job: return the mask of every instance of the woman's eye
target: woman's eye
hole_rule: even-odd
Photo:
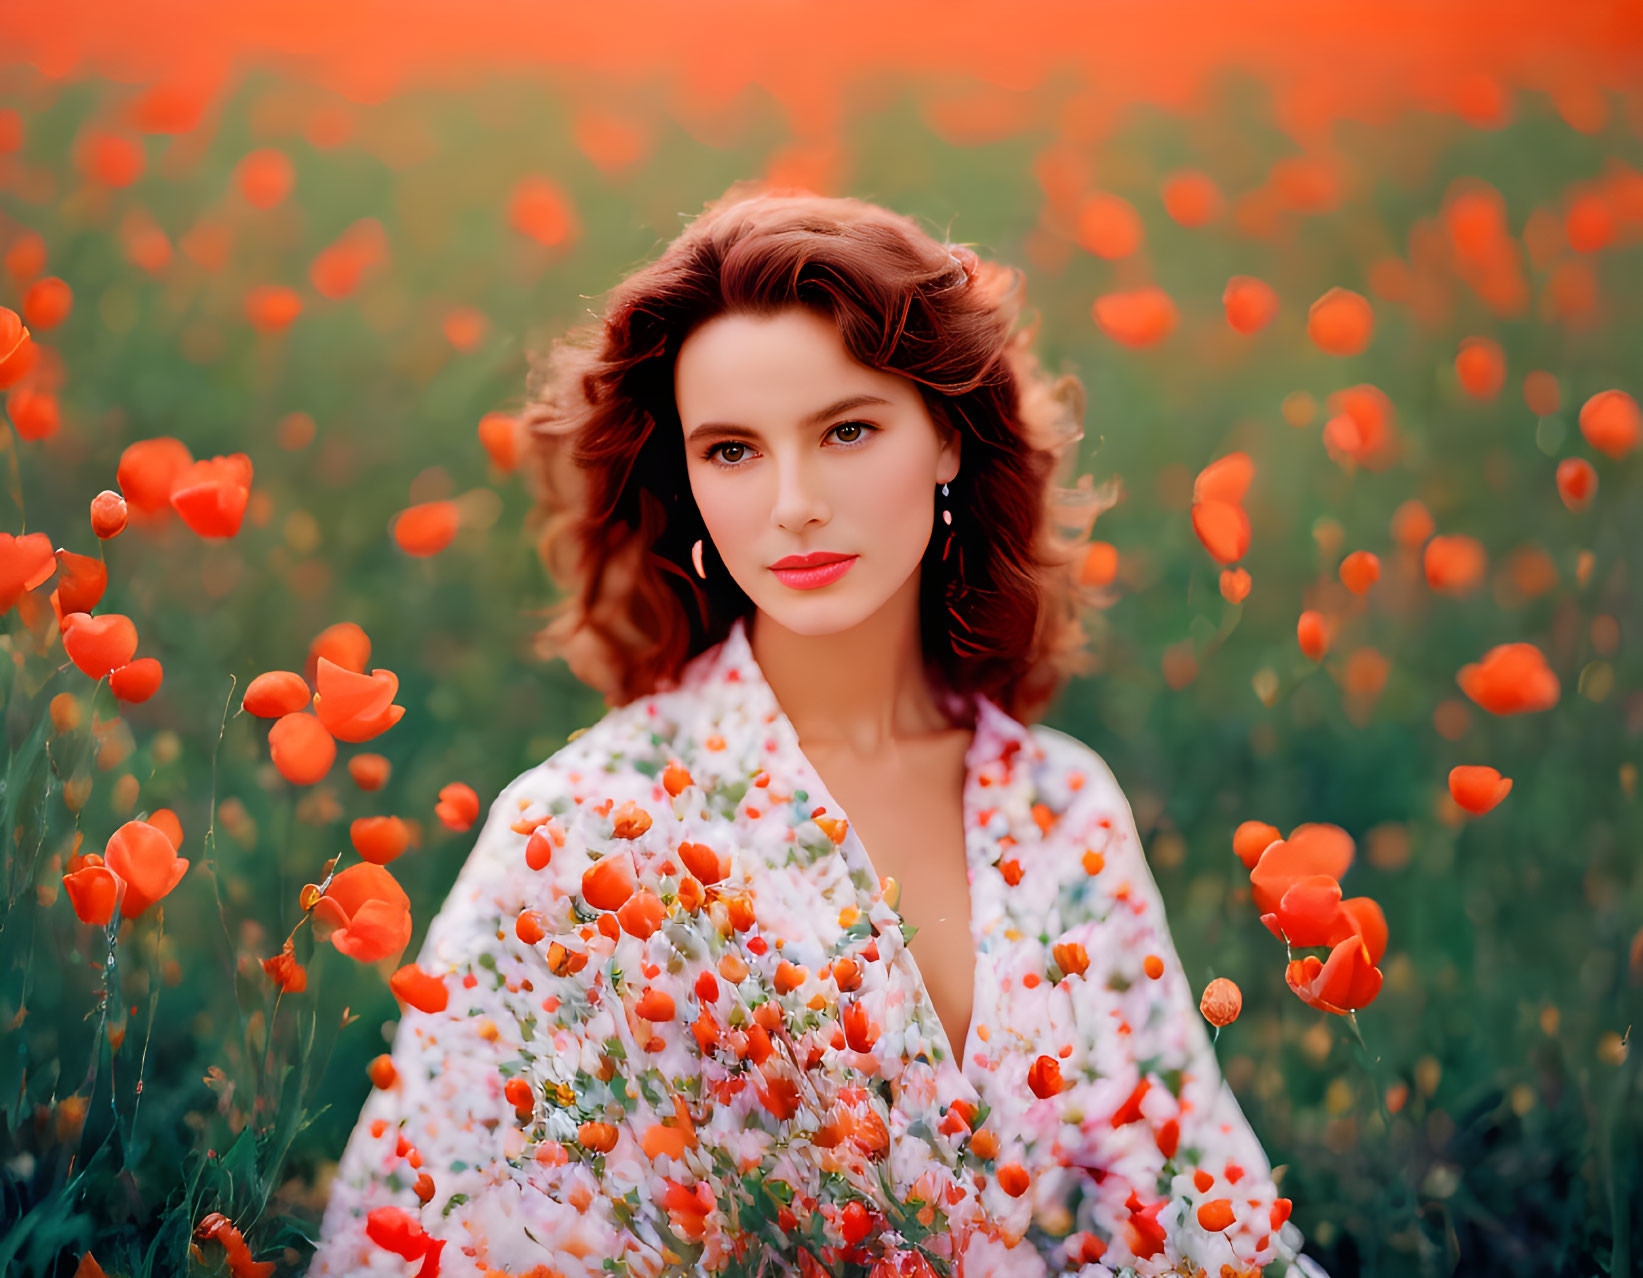
[[[709,448],[705,455],[706,459],[726,468],[733,468],[741,464],[741,451],[733,457],[724,456],[724,450],[745,450],[748,446],[738,441],[724,441]],[[847,438],[841,437],[842,443],[848,446],[856,446],[865,440],[867,433],[875,432],[880,429],[866,422],[853,421],[839,424],[831,428],[829,433],[850,431],[855,433]]]

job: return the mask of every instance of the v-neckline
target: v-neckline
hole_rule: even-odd
[[[974,709],[974,733],[965,753],[961,815],[965,848],[966,893],[973,955],[971,981],[970,1016],[960,1054],[954,1052],[949,1034],[936,1009],[930,988],[909,945],[904,940],[901,946],[941,1043],[946,1050],[945,1057],[962,1075],[980,1019],[981,973],[980,927],[973,881],[977,858],[976,835],[981,798],[978,792],[980,763],[992,705],[986,696],[977,692],[971,698]],[[833,817],[845,821],[845,838],[836,846],[850,868],[864,871],[875,886],[882,881],[854,822],[833,795],[801,745],[797,731],[767,681],[753,653],[743,618],[734,621],[729,642],[740,647],[748,671],[755,675],[773,713],[770,724],[792,756],[801,775],[797,779],[820,806],[825,806]],[[901,922],[900,910],[884,904]],[[851,865],[852,853],[859,865]]]

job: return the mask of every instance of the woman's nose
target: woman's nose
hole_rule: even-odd
[[[808,462],[785,460],[777,462],[776,490],[772,510],[772,522],[786,528],[796,528],[826,517],[828,505],[821,468]]]

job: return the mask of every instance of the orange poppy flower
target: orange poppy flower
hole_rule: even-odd
[[[1236,451],[1216,459],[1204,467],[1195,478],[1193,490],[1193,502],[1219,501],[1233,505],[1241,505],[1253,480],[1255,473],[1254,463],[1246,452]]]
[[[521,451],[521,430],[517,419],[511,415],[500,412],[485,413],[478,424],[477,431],[479,440],[489,456],[492,465],[500,472],[509,473],[517,468]]]
[[[1182,170],[1171,174],[1164,182],[1161,194],[1166,214],[1183,227],[1194,228],[1208,224],[1220,215],[1224,207],[1224,197],[1213,179],[1200,171]]]
[[[321,656],[317,663],[313,710],[333,737],[351,743],[367,741],[386,731],[402,718],[405,708],[392,702],[398,690],[398,676],[389,670],[375,669],[368,676],[351,671]]]
[[[122,917],[135,917],[170,893],[180,881],[189,866],[189,860],[178,856],[176,846],[166,831],[146,821],[134,820],[121,825],[109,839],[103,854],[105,865],[126,884],[121,910]]]
[[[312,641],[305,664],[304,678],[311,684],[316,683],[318,661],[322,657],[347,670],[363,674],[372,649],[371,641],[363,628],[352,622],[340,622],[327,627]]]
[[[365,964],[400,955],[410,938],[412,929],[409,897],[385,868],[368,863],[355,864],[337,873],[312,908],[317,940],[329,940],[339,952]]]
[[[121,881],[106,865],[101,855],[91,854],[86,856],[81,867],[63,876],[63,886],[75,913],[82,922],[93,926],[106,927],[113,918]]]
[[[567,197],[558,185],[545,177],[529,175],[519,180],[510,196],[507,211],[508,224],[515,230],[548,247],[562,243],[575,231],[575,217]]]
[[[56,434],[60,425],[60,412],[56,396],[51,392],[24,384],[11,391],[6,400],[6,413],[19,436],[26,441],[37,441],[49,438]]]
[[[1084,197],[1076,212],[1073,229],[1074,237],[1081,246],[1094,255],[1105,260],[1118,260],[1132,255],[1140,248],[1144,238],[1143,224],[1133,205],[1122,197],[1106,192],[1092,192]]]
[[[129,617],[113,613],[96,616],[77,612],[65,614],[62,640],[65,651],[76,666],[90,678],[99,679],[132,660],[138,644],[137,630]]]
[[[251,289],[245,297],[245,312],[252,325],[261,332],[272,334],[288,328],[300,314],[303,308],[301,299],[294,289],[285,286],[265,285]]]
[[[259,209],[270,209],[284,201],[294,187],[295,171],[292,162],[283,152],[273,148],[261,148],[245,155],[236,167],[234,175],[237,186],[248,203]]]
[[[598,910],[618,910],[633,896],[638,886],[631,854],[621,849],[603,856],[584,871],[581,878],[581,894],[588,905]]]
[[[1470,536],[1456,534],[1432,537],[1426,546],[1423,558],[1423,568],[1428,584],[1434,589],[1457,595],[1465,595],[1481,583],[1487,564],[1487,556],[1482,544]]]
[[[1241,823],[1234,832],[1232,848],[1247,869],[1253,870],[1267,847],[1283,838],[1276,826],[1252,820]]]
[[[1555,473],[1556,486],[1563,504],[1571,511],[1579,511],[1588,506],[1596,495],[1598,479],[1595,469],[1583,458],[1568,458],[1560,462]]]
[[[35,330],[44,331],[54,327],[64,321],[73,309],[73,290],[65,281],[53,275],[35,280],[23,294],[23,316],[28,326]]]
[[[1319,348],[1327,353],[1343,357],[1358,354],[1366,348],[1373,334],[1374,316],[1370,303],[1361,295],[1351,290],[1337,287],[1329,290],[1309,307],[1308,335]]]
[[[1379,558],[1371,552],[1360,550],[1348,554],[1340,564],[1339,574],[1341,582],[1355,594],[1363,595],[1378,580],[1380,573]]]
[[[1248,550],[1251,538],[1251,528],[1247,514],[1240,506],[1224,501],[1212,499],[1193,503],[1191,514],[1194,531],[1206,549],[1217,562],[1228,565],[1242,559]]]
[[[307,785],[316,783],[327,775],[335,759],[336,751],[335,740],[314,715],[306,712],[285,714],[271,726],[268,737],[272,762],[283,777],[294,784]]]
[[[105,562],[100,559],[59,549],[56,553],[59,575],[57,588],[60,608],[63,613],[78,612],[90,613],[103,596],[109,576]]]
[[[365,861],[385,866],[402,854],[410,844],[410,829],[398,816],[379,815],[356,819],[350,825],[350,837],[354,848]]]
[[[480,802],[474,790],[464,783],[454,782],[441,788],[435,810],[437,818],[448,828],[456,832],[463,832],[470,828],[480,814]]]
[[[1297,638],[1304,655],[1314,662],[1320,661],[1327,653],[1331,639],[1330,627],[1320,612],[1310,609],[1302,612],[1297,623]]]
[[[126,501],[141,514],[154,515],[169,509],[173,485],[177,477],[193,463],[192,453],[181,441],[171,437],[158,437],[132,443],[121,454],[116,473],[117,484]]]
[[[1092,313],[1099,328],[1109,337],[1123,345],[1133,348],[1145,347],[1161,341],[1175,329],[1178,318],[1177,307],[1167,292],[1157,286],[1146,286],[1138,289],[1101,295],[1093,302]]]
[[[408,507],[394,519],[392,530],[395,541],[406,553],[419,557],[427,557],[438,553],[447,547],[454,538],[460,523],[459,512],[455,502],[448,500],[437,500]]]
[[[246,453],[234,453],[193,462],[175,475],[169,501],[186,525],[201,537],[221,539],[235,536],[239,530],[249,499],[253,472],[252,462]]]
[[[1335,945],[1326,961],[1314,955],[1292,961],[1286,967],[1286,982],[1302,1001],[1315,1008],[1340,1015],[1367,1006],[1378,995],[1382,982],[1382,974],[1369,958],[1369,951],[1362,937],[1354,934]]]
[[[1615,460],[1619,460],[1643,441],[1643,413],[1632,396],[1623,391],[1612,389],[1597,393],[1586,401],[1579,412],[1579,424],[1581,432],[1591,446]]]
[[[1435,523],[1427,507],[1420,500],[1411,498],[1400,504],[1393,516],[1390,527],[1391,534],[1401,547],[1412,550],[1420,549],[1435,532]]]
[[[0,533],[0,614],[10,610],[21,596],[46,582],[58,568],[58,561],[53,552],[50,537],[42,531],[15,536],[10,533]]]
[[[1278,312],[1279,302],[1277,292],[1265,281],[1246,275],[1235,275],[1229,281],[1224,291],[1222,301],[1228,324],[1240,334],[1252,335],[1270,324]]]
[[[38,357],[38,350],[27,328],[16,313],[4,307],[0,307],[0,389],[17,385],[31,372]]]
[[[348,766],[350,775],[359,789],[369,792],[381,789],[386,783],[391,773],[391,765],[383,755],[375,753],[360,753],[349,759]]]
[[[1504,353],[1499,343],[1486,337],[1470,337],[1463,341],[1456,356],[1455,367],[1459,382],[1466,393],[1476,399],[1487,400],[1497,395],[1504,385],[1506,376],[1506,362]]]
[[[158,691],[163,681],[163,668],[157,659],[150,657],[138,659],[109,672],[109,687],[116,698],[124,703],[137,704],[147,701]]]
[[[1490,811],[1504,799],[1512,788],[1512,779],[1504,777],[1493,767],[1461,765],[1451,769],[1448,778],[1448,786],[1452,797],[1458,805],[1473,815],[1483,815]]]
[[[1481,662],[1464,664],[1457,676],[1457,682],[1466,695],[1485,709],[1498,715],[1532,712],[1548,709],[1558,702],[1561,684],[1537,646],[1524,642],[1498,645],[1485,654]]]
[[[264,672],[251,681],[242,700],[242,707],[247,713],[264,718],[277,718],[300,711],[308,705],[311,693],[307,683],[294,672],[277,670]]]
[[[1275,914],[1284,895],[1294,883],[1303,878],[1322,875],[1338,880],[1351,865],[1356,850],[1351,836],[1338,826],[1325,823],[1306,823],[1294,828],[1287,839],[1272,843],[1263,850],[1250,877],[1255,906],[1262,915]]]

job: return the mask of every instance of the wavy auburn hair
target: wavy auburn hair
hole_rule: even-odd
[[[574,328],[533,359],[524,411],[526,475],[536,501],[537,547],[549,575],[564,591],[535,640],[540,656],[561,658],[612,707],[676,684],[686,661],[726,637],[733,621],[755,610],[719,560],[692,496],[673,386],[676,354],[687,335],[709,319],[732,312],[762,316],[797,305],[831,318],[856,361],[915,381],[938,429],[963,432],[960,473],[952,483],[952,554],[943,559],[949,529],[937,521],[921,566],[920,619],[927,669],[952,693],[982,692],[1023,723],[1038,719],[1066,678],[1092,664],[1078,610],[1099,600],[1080,580],[1081,554],[1095,516],[1117,499],[1116,480],[1095,492],[1087,475],[1071,490],[1057,483],[1083,433],[1084,390],[1075,376],[1048,377],[1028,348],[1038,324],[1015,332],[1023,291],[1020,271],[980,260],[968,247],[940,243],[909,218],[864,201],[738,183],[699,214],[657,260],[627,276],[609,293],[602,319]],[[702,539],[706,582],[691,571],[691,546]]]

